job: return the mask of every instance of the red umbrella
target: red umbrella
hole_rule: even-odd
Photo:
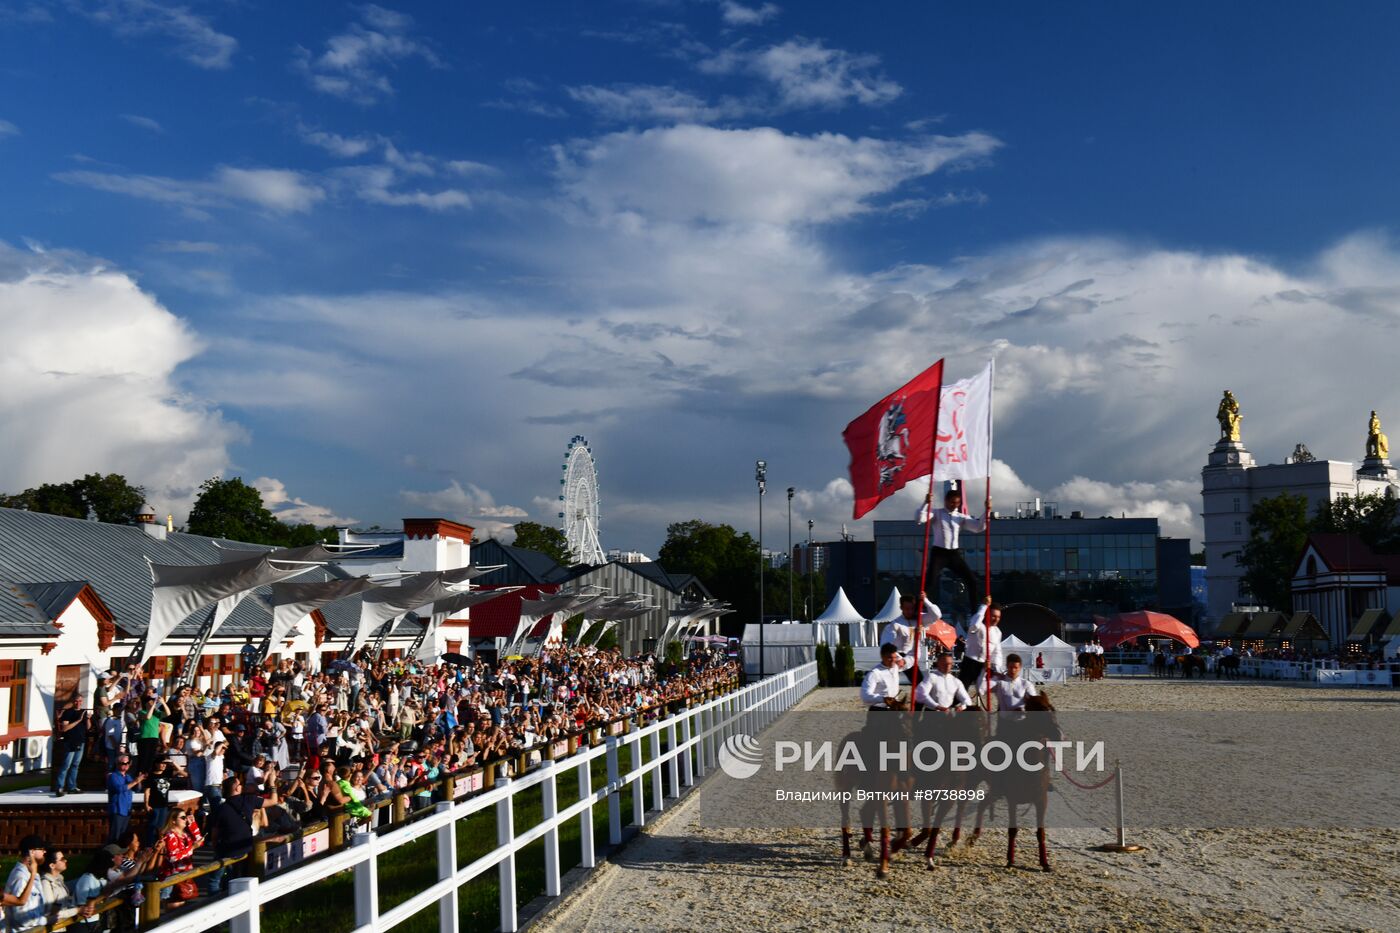
[[[1096,634],[1103,647],[1109,648],[1134,638],[1142,636],[1164,636],[1181,642],[1194,649],[1199,646],[1200,640],[1192,629],[1170,615],[1151,611],[1135,611],[1116,615],[1105,621],[1099,621]]]
[[[940,619],[924,627],[928,635],[938,642],[946,649],[951,650],[954,646],[958,637],[956,629]]]

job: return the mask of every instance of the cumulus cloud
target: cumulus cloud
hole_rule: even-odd
[[[214,70],[229,69],[238,46],[236,39],[215,29],[207,16],[194,12],[186,6],[147,0],[98,0],[77,7],[85,14],[123,38],[157,37],[170,42],[176,55],[197,67]]]
[[[283,169],[244,169],[220,165],[209,179],[197,180],[138,174],[122,174],[83,170],[57,173],[52,177],[65,183],[180,207],[198,215],[206,214],[209,208],[227,207],[233,204],[248,204],[277,213],[304,213],[325,198],[325,191],[301,172]]]
[[[19,251],[0,243],[0,429],[7,438],[24,439],[0,449],[0,489],[14,491],[44,482],[64,481],[89,472],[117,472],[146,487],[157,510],[185,513],[200,483],[224,469],[228,445],[242,439],[242,430],[224,420],[218,410],[184,390],[176,370],[202,352],[202,343],[185,323],[141,289],[128,275],[79,256]]]
[[[350,526],[356,523],[356,519],[339,515],[328,507],[312,504],[303,499],[290,496],[283,481],[262,475],[250,484],[261,493],[264,504],[278,520],[291,524],[310,523],[318,527],[333,526]]]
[[[701,61],[698,66],[702,72],[717,75],[742,74],[759,78],[771,87],[777,107],[791,109],[814,108],[836,109],[851,104],[879,106],[898,98],[904,90],[900,85],[879,71],[880,58],[872,54],[858,54],[826,46],[822,41],[798,37],[766,48],[752,49],[742,45],[733,46]]]
[[[958,160],[989,155],[1000,145],[995,138],[977,132],[960,136],[936,136],[908,142],[848,137],[840,134],[794,135],[769,128],[733,129],[685,125],[615,133],[555,150],[560,178],[569,194],[603,214],[634,214],[644,218],[687,223],[821,223],[845,218],[871,209],[872,199],[892,191],[906,181],[929,174]]]
[[[426,42],[411,35],[414,20],[410,16],[372,4],[358,7],[359,15],[344,31],[329,38],[321,54],[315,55],[305,49],[298,49],[294,65],[317,91],[367,106],[393,95],[395,90],[387,72],[405,61],[419,59],[431,66],[442,67],[442,62]]]
[[[754,6],[750,6],[731,0],[722,0],[720,5],[721,17],[724,23],[731,26],[751,26],[761,24],[775,17],[780,13],[780,9],[777,5],[770,2],[765,2]]]
[[[432,491],[400,491],[400,498],[408,507],[435,517],[443,517],[466,522],[473,527],[480,536],[496,538],[508,542],[514,539],[513,521],[528,518],[528,511],[511,505],[498,505],[490,493],[472,483],[463,484],[454,478],[447,487]]]

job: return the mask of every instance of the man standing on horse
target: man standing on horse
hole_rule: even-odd
[[[900,601],[902,616],[888,623],[880,635],[880,644],[894,644],[901,657],[903,669],[908,672],[911,679],[911,685],[917,685],[913,670],[913,654],[920,623],[918,605],[922,600],[912,596],[902,595]],[[935,605],[930,613],[926,613],[923,622],[936,621],[941,618],[941,610]]]
[[[995,673],[1004,669],[999,623],[1002,609],[987,595],[968,628],[964,657],[959,672],[959,677],[970,692],[976,692],[978,681],[984,676],[988,663]]]
[[[973,603],[980,588],[976,576],[967,563],[960,548],[960,533],[965,528],[972,533],[982,533],[987,517],[976,519],[962,511],[962,493],[957,490],[951,490],[945,494],[945,507],[933,510],[931,497],[919,510],[916,520],[921,524],[932,521],[933,525],[926,572],[930,590],[937,593],[941,573],[946,567],[966,585],[969,604]]]

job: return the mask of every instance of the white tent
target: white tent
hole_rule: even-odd
[[[893,588],[885,605],[871,620],[880,625],[898,619],[903,615],[900,606],[901,595],[898,588]]]
[[[768,675],[797,667],[814,659],[813,625],[804,623],[794,624],[769,624],[762,626],[762,641],[763,671]],[[760,669],[760,625],[747,623],[742,634],[742,650],[745,672],[756,675]]]
[[[840,644],[840,626],[849,625],[849,644],[854,647],[866,647],[873,646],[878,636],[877,626],[874,622],[868,621],[853,606],[844,592],[844,588],[838,587],[837,593],[825,611],[814,621],[818,628],[818,640],[832,646]]]
[[[1003,655],[1014,652],[1020,654],[1024,657],[1026,652],[1030,649],[1030,645],[1013,635],[1010,635],[1003,638],[1001,641]]]
[[[1069,643],[1055,636],[1051,635],[1040,643],[1027,649],[1028,655],[1024,659],[1024,666],[1027,676],[1039,682],[1062,682],[1072,676],[1076,661],[1076,648]],[[1037,668],[1035,662],[1037,654],[1043,656],[1044,668]]]

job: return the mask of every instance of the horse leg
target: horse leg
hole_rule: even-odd
[[[873,839],[874,813],[874,802],[868,802],[862,806],[860,811],[863,837],[861,847],[865,860],[869,862],[875,860]]]
[[[931,800],[924,800],[921,805],[921,829],[909,842],[910,847],[916,847],[928,838],[933,824],[933,813],[934,805]]]
[[[851,859],[851,844],[852,836],[849,801],[843,800],[840,805],[841,813],[842,859],[843,866],[849,866]]]
[[[891,855],[897,854],[910,845],[911,837],[909,804],[907,800],[895,800],[893,807],[898,836],[892,842]]]
[[[966,801],[959,800],[957,803],[954,813],[954,824],[949,845],[950,849],[957,846],[962,833],[962,826],[966,804]]]
[[[891,857],[890,847],[891,843],[889,826],[882,823],[880,837],[880,860],[876,875],[877,879],[884,879],[888,877]]]
[[[1008,830],[1007,863],[1007,868],[1012,868],[1015,864],[1015,849],[1018,830],[1016,826],[1012,825]]]

